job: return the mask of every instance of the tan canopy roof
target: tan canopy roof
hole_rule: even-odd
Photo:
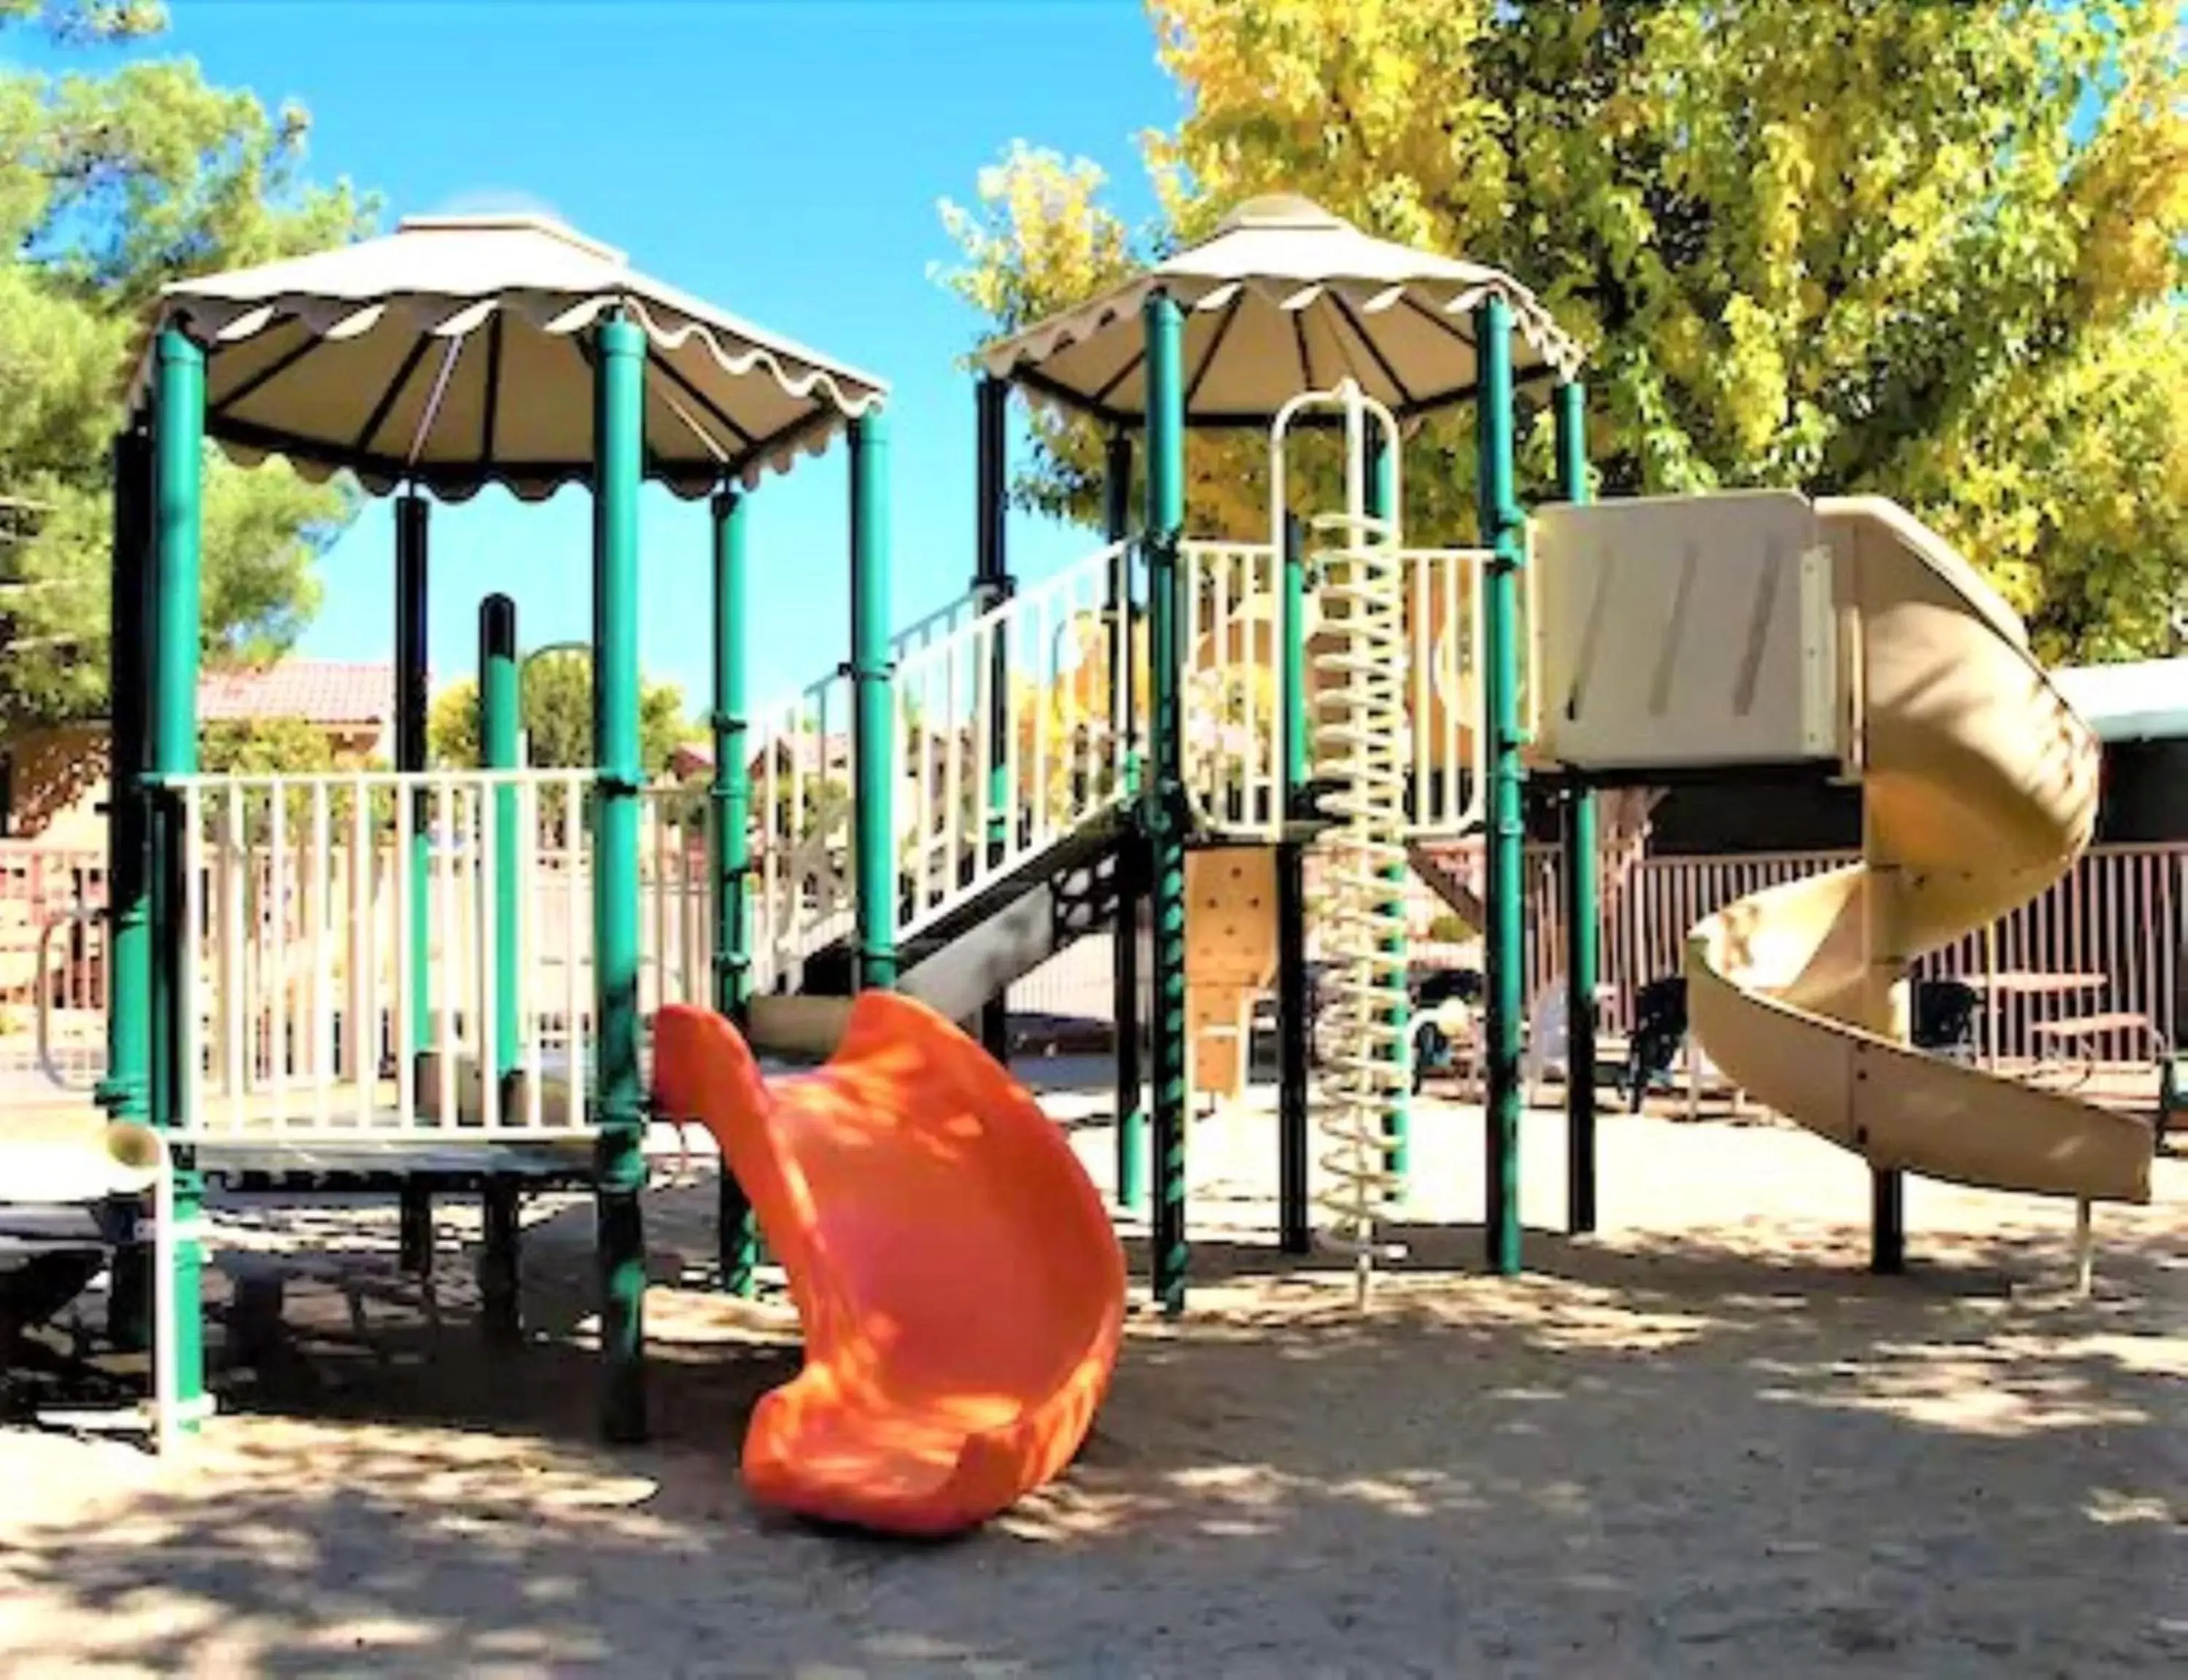
[[[1121,426],[1142,422],[1146,402],[1140,306],[1159,286],[1187,309],[1184,352],[1188,423],[1210,426],[1265,425],[1288,399],[1303,391],[1332,389],[1348,375],[1403,420],[1468,397],[1478,377],[1471,312],[1487,296],[1503,296],[1513,307],[1515,375],[1576,374],[1583,355],[1528,290],[1499,270],[1375,239],[1304,198],[1278,194],[1238,206],[1212,235],[1099,297],[987,346],[981,357],[990,373],[1012,378],[1029,392]]]
[[[883,400],[885,385],[632,270],[623,255],[541,217],[485,216],[406,218],[392,234],[307,256],[165,286],[133,361],[128,398],[133,408],[149,380],[150,338],[166,324],[182,321],[208,350],[206,428],[231,457],[246,463],[279,454],[313,480],[347,469],[376,493],[412,482],[456,500],[496,482],[531,500],[589,475],[594,420],[589,327],[611,309],[624,308],[649,339],[645,441],[648,476],[688,496],[783,467]]]

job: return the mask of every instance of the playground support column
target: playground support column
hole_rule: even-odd
[[[1311,1027],[1307,986],[1305,887],[1305,843],[1286,838],[1277,851],[1279,1062],[1278,1200],[1280,1250],[1294,1255],[1310,1253],[1310,1052]],[[1306,584],[1303,534],[1296,520],[1286,515],[1283,529],[1283,646],[1282,678],[1283,699],[1284,816],[1288,823],[1300,818],[1311,764],[1305,627]]]
[[[886,417],[877,409],[852,421],[849,431],[851,496],[851,654],[849,674],[853,688],[853,727],[856,981],[860,989],[893,989],[898,978],[894,940],[898,877],[894,848],[891,673],[888,656],[889,535],[887,521],[888,446]]]
[[[427,758],[430,503],[414,491],[402,495],[395,504],[395,634],[396,637],[395,765],[398,772],[415,775],[426,770]],[[404,990],[414,1053],[433,1042],[430,950],[432,905],[430,894],[432,815],[431,797],[420,789],[413,793],[409,854],[402,865],[409,872],[409,924],[400,934]],[[431,1195],[426,1189],[406,1179],[399,1193],[399,1265],[421,1277],[430,1271],[432,1256]]]
[[[1491,551],[1486,593],[1484,720],[1489,757],[1486,853],[1486,1097],[1485,1121],[1486,1264],[1495,1274],[1515,1275],[1520,1268],[1518,1164],[1523,946],[1523,814],[1518,685],[1517,627],[1521,515],[1516,502],[1511,314],[1506,300],[1492,296],[1474,312],[1479,372],[1477,393],[1478,504],[1481,540]]]
[[[520,770],[521,702],[516,603],[507,595],[495,594],[484,598],[479,610],[479,724],[482,766],[495,772]],[[518,916],[506,914],[497,917],[493,953],[496,1012],[493,1027],[493,1072],[505,1088],[518,1068],[522,1009],[519,972]],[[500,904],[514,906],[519,900],[518,792],[513,782],[493,791],[495,844],[492,862],[493,890]],[[502,1101],[506,1106],[510,1097],[505,1088]]]
[[[1141,983],[1139,928],[1144,894],[1142,868],[1136,857],[1119,855],[1116,864],[1116,918],[1113,942],[1113,985],[1115,1038],[1116,1199],[1121,1209],[1137,1211],[1146,1198],[1147,1119],[1142,1093]],[[1110,681],[1117,682],[1121,670],[1126,691],[1112,712],[1131,719],[1131,622],[1133,610],[1131,561],[1129,553],[1120,555],[1114,568],[1109,605],[1111,623]],[[1122,544],[1129,534],[1133,448],[1130,434],[1119,430],[1107,439],[1104,468],[1105,531],[1111,544]],[[1137,796],[1139,771],[1136,742],[1129,734],[1116,747],[1122,757],[1117,767],[1128,800]]]
[[[185,1074],[181,1056],[183,1010],[195,1003],[183,996],[183,947],[195,932],[184,927],[184,846],[178,800],[161,786],[167,778],[194,775],[199,767],[196,713],[200,629],[201,458],[205,415],[205,362],[202,350],[179,330],[169,326],[157,340],[149,630],[151,691],[145,724],[156,808],[151,845],[152,1124],[168,1130],[183,1125]],[[200,1246],[198,1235],[203,1185],[189,1151],[174,1160],[172,1204],[175,1228],[168,1246],[172,1268],[174,1347],[166,1351],[185,1418],[194,1418],[204,1392]]]
[[[1365,470],[1366,512],[1371,518],[1389,522],[1390,533],[1378,539],[1396,544],[1401,510],[1395,505],[1398,462],[1379,427],[1370,425],[1367,431]],[[1383,877],[1390,885],[1390,895],[1378,905],[1379,913],[1390,917],[1400,931],[1385,943],[1384,954],[1397,967],[1401,989],[1406,984],[1408,950],[1404,929],[1407,864],[1401,860],[1385,866]],[[1403,1097],[1384,1114],[1383,1128],[1387,1144],[1382,1166],[1394,1181],[1393,1198],[1404,1197],[1409,1168],[1409,1108]],[[1390,1057],[1408,1061],[1409,1006],[1402,1001],[1384,1012],[1386,1023],[1396,1030]]]
[[[1883,1037],[1905,1041],[1908,1024],[1898,1002],[1898,989],[1909,968],[1903,950],[1902,870],[1875,829],[1868,803],[1864,800],[1863,856],[1875,860],[1864,877],[1862,901],[1864,977],[1861,1024]],[[1903,1173],[1896,1170],[1871,1167],[1871,1273],[1896,1276],[1907,1269]],[[1857,1064],[1856,1078],[1868,1078],[1869,1070]]]
[[[598,325],[595,364],[594,567],[594,729],[597,782],[594,846],[597,1236],[601,1302],[604,1433],[612,1442],[637,1442],[647,1435],[643,1342],[646,1273],[641,1216],[643,1113],[638,1057],[640,710],[638,546],[646,356],[646,336],[639,324],[617,313]]]
[[[98,1088],[97,1102],[114,1119],[143,1120],[148,1109],[152,945],[148,922],[147,817],[142,775],[146,763],[145,706],[149,688],[147,605],[151,442],[142,424],[133,424],[113,443],[114,521],[110,572],[110,686],[111,719],[110,783],[107,803],[110,996],[107,1026],[108,1074]],[[109,1333],[117,1346],[141,1350],[149,1330],[149,1250],[133,1247],[116,1255],[110,1297]]]
[[[1181,313],[1175,301],[1160,290],[1149,293],[1142,309],[1147,386],[1146,540],[1148,564],[1152,774],[1143,809],[1148,832],[1153,960],[1151,1034],[1153,1147],[1153,1293],[1167,1316],[1184,1311],[1188,1252],[1186,1224],[1186,1129],[1187,1115],[1186,986],[1186,814],[1182,774],[1183,736],[1179,559],[1184,516],[1184,409]]]
[[[482,764],[489,770],[514,771],[521,769],[522,716],[516,605],[507,595],[493,594],[481,601],[478,616],[478,718]],[[507,1175],[490,1175],[482,1193],[482,1233],[478,1275],[482,1324],[488,1339],[507,1344],[519,1339],[519,1221],[517,1182]],[[520,1052],[522,1007],[517,915],[505,912],[497,916],[493,953],[495,1012],[492,1026],[491,1074],[499,1086],[501,1113],[512,1113]],[[493,888],[501,905],[519,904],[519,791],[513,783],[495,787],[491,796],[493,813]]]
[[[1575,1235],[1597,1229],[1596,1057],[1598,951],[1600,882],[1596,798],[1592,790],[1576,781],[1567,788],[1563,825],[1567,1032],[1567,1230]],[[1576,505],[1588,501],[1584,389],[1577,381],[1565,381],[1555,387],[1554,412],[1558,491],[1563,499]]]
[[[750,866],[750,778],[745,634],[747,611],[746,517],[743,497],[725,488],[713,500],[713,706],[712,719],[714,772],[711,786],[714,928],[713,1007],[742,1029],[748,1024],[753,969],[747,895]],[[753,1294],[758,1254],[758,1223],[748,1199],[725,1160],[719,1177],[718,1246],[722,1287],[736,1295]]]
[[[977,387],[978,491],[976,568],[973,583],[984,613],[1011,599],[1014,584],[1007,569],[1007,381],[984,375]],[[1006,848],[1012,816],[1008,781],[1008,645],[1001,630],[990,638],[988,708],[990,817],[986,837],[990,866],[1000,865]],[[1007,989],[987,1001],[980,1012],[979,1032],[984,1047],[998,1061],[1008,1060],[1008,1001]]]

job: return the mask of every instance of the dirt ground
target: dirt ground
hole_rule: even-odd
[[[1096,1435],[1067,1478],[973,1538],[915,1547],[819,1532],[757,1515],[739,1491],[734,1452],[753,1397],[795,1370],[795,1339],[779,1307],[742,1305],[712,1291],[710,1175],[650,1196],[652,1445],[612,1452],[593,1444],[586,1204],[548,1199],[528,1210],[526,1348],[497,1356],[477,1335],[467,1268],[473,1210],[448,1208],[431,1288],[396,1273],[392,1209],[229,1209],[219,1244],[294,1265],[280,1332],[235,1333],[221,1417],[181,1459],[159,1466],[125,1441],[0,1429],[0,1673],[41,1675],[2180,1675],[2188,1663],[2188,1162],[2162,1161],[2157,1206],[2101,1211],[2095,1297],[2072,1295],[2066,1207],[1915,1183],[1908,1198],[1914,1268],[1897,1279],[1865,1275],[1866,1175],[1831,1148],[1778,1125],[1619,1116],[1604,1122],[1602,1233],[1560,1237],[1562,1123],[1539,1112],[1525,1125],[1526,1277],[1480,1276],[1479,1111],[1431,1102],[1417,1113],[1412,1249],[1362,1318],[1329,1263],[1285,1264],[1272,1250],[1273,1132],[1265,1111],[1203,1123],[1193,1136],[1195,1294],[1181,1322],[1137,1316]],[[1106,1183],[1114,1142],[1101,1102],[1052,1064],[1052,1106]]]

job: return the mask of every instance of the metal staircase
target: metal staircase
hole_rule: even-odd
[[[1024,592],[985,606],[974,595],[923,620],[892,642],[894,831],[898,845],[899,989],[961,1016],[1083,934],[1105,926],[1114,910],[1121,808],[1136,786],[1131,624],[1139,569],[1132,544],[1111,543]],[[849,740],[831,734],[830,720],[849,719],[848,678],[827,677],[764,716],[755,731],[755,804],[770,825],[758,852],[755,971],[760,992],[848,996],[854,984]]]

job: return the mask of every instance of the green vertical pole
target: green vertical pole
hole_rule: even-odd
[[[877,409],[851,422],[851,562],[854,803],[857,984],[862,989],[893,989],[898,974],[894,939],[898,890],[893,808],[894,769],[888,618],[890,583],[888,493],[888,440],[885,417]]]
[[[493,790],[494,843],[491,865],[498,913],[493,952],[495,1006],[489,1067],[481,1072],[496,1080],[504,1115],[514,1108],[521,1050],[522,1006],[519,942],[519,795],[513,783]],[[522,714],[516,603],[506,595],[494,594],[482,600],[478,616],[478,723],[482,767],[499,771],[521,769]],[[515,1179],[495,1174],[484,1188],[478,1276],[483,1328],[488,1339],[511,1344],[520,1337],[519,1199]]]
[[[1007,381],[984,375],[977,392],[978,505],[974,586],[984,612],[1010,600],[1013,586],[1007,567]],[[1005,854],[1012,815],[1007,770],[1009,730],[1009,651],[1006,633],[1000,629],[990,639],[988,719],[990,815],[987,835],[990,865],[999,866]],[[986,1001],[980,1014],[980,1036],[984,1047],[1000,1062],[1008,1058],[1008,999],[1007,989]],[[1046,789],[1035,789],[1034,798],[1045,798]]]
[[[427,768],[430,505],[422,495],[410,492],[395,503],[396,635],[395,755],[398,771],[415,774]],[[409,922],[402,936],[413,1058],[433,1040],[430,955],[433,910],[431,896],[432,801],[421,788],[411,795],[412,821],[408,857]],[[433,1255],[431,1194],[422,1180],[406,1177],[400,1189],[399,1252],[402,1268],[424,1277],[430,1271]]]
[[[637,324],[618,314],[599,324],[595,363],[594,605],[594,729],[597,781],[594,868],[595,897],[596,1191],[604,1376],[603,1429],[612,1441],[636,1441],[647,1434],[643,1333],[645,1261],[639,1195],[643,1181],[643,1113],[639,1068],[639,798],[640,794],[638,548],[646,355],[646,335]]]
[[[1387,1144],[1383,1158],[1383,1169],[1396,1181],[1393,1198],[1403,1197],[1409,1170],[1410,996],[1407,988],[1409,946],[1406,930],[1407,865],[1401,861],[1385,865],[1381,874],[1390,890],[1378,907],[1379,914],[1393,919],[1397,931],[1384,942],[1383,955],[1398,974],[1396,1001],[1384,1012],[1384,1023],[1396,1034],[1391,1055],[1406,1074],[1398,1082],[1406,1092],[1384,1115],[1383,1128]],[[1398,460],[1379,427],[1369,426],[1366,440],[1366,512],[1374,519],[1396,521],[1401,512],[1396,506]]]
[[[1144,1205],[1147,1191],[1147,1116],[1142,1093],[1140,929],[1145,892],[1138,859],[1121,854],[1117,860],[1117,910],[1113,940],[1113,988],[1115,1040],[1116,1198],[1120,1208],[1136,1212]],[[1125,685],[1119,712],[1129,721],[1132,710],[1131,684],[1133,601],[1131,557],[1125,551],[1113,569],[1110,595],[1109,682]],[[1129,534],[1133,448],[1131,436],[1120,430],[1107,438],[1104,467],[1105,533],[1111,544],[1123,543]],[[1129,733],[1115,747],[1123,757],[1118,767],[1128,799],[1137,796],[1138,781],[1136,747]]]
[[[143,1119],[149,1103],[150,948],[147,923],[146,827],[142,775],[147,761],[148,634],[146,604],[149,475],[152,463],[150,440],[144,429],[135,427],[118,436],[114,443],[114,523],[110,566],[110,786],[107,809],[110,1001],[107,1021],[108,1072],[97,1093],[102,1108],[116,1119]]]
[[[201,461],[205,416],[204,352],[180,330],[169,326],[157,339],[152,537],[153,578],[149,606],[151,694],[145,720],[153,781],[195,774],[198,767],[196,707],[200,647]],[[184,926],[184,843],[178,801],[159,794],[151,847],[152,1124],[174,1130],[194,1118],[184,1113],[185,1074],[181,1057],[183,1012],[195,1001],[184,996],[183,950],[197,931]],[[169,1350],[181,1405],[191,1408],[204,1395],[200,1243],[195,1233],[202,1211],[202,1179],[185,1152],[173,1174],[175,1346]]]
[[[430,505],[422,495],[410,492],[395,503],[396,622],[395,768],[400,772],[416,774],[427,767]],[[410,924],[405,934],[411,1042],[420,1051],[431,1041],[430,937],[431,801],[422,791],[414,795],[409,871]]]
[[[1283,1253],[1303,1255],[1311,1250],[1310,1164],[1311,1001],[1307,984],[1304,841],[1289,838],[1280,843],[1277,854],[1279,1060],[1278,1170],[1279,1247]],[[1284,810],[1288,822],[1303,818],[1311,762],[1305,617],[1307,596],[1304,534],[1297,521],[1286,513],[1282,528],[1285,638],[1281,657],[1283,713]]]
[[[1185,859],[1187,819],[1183,781],[1182,663],[1179,563],[1184,516],[1184,409],[1181,312],[1166,292],[1150,292],[1143,307],[1147,389],[1146,539],[1148,563],[1152,773],[1143,809],[1149,836],[1153,956],[1152,1068],[1153,1151],[1153,1289],[1165,1314],[1175,1316],[1184,1311],[1188,1253],[1186,1222],[1187,1063]]]
[[[1494,295],[1474,312],[1479,369],[1477,415],[1479,515],[1482,541],[1492,551],[1486,590],[1484,719],[1489,758],[1486,934],[1487,1068],[1485,1144],[1487,1204],[1484,1223],[1487,1266],[1499,1275],[1515,1275],[1520,1269],[1519,1147],[1523,944],[1523,815],[1518,686],[1518,574],[1521,566],[1520,517],[1515,491],[1514,386],[1509,304]]]
[[[747,896],[750,871],[751,806],[745,632],[747,619],[746,514],[743,497],[726,488],[713,499],[713,740],[715,764],[712,783],[714,927],[713,1001],[716,1010],[743,1029],[748,1025],[753,975]],[[718,1238],[722,1287],[741,1297],[753,1294],[758,1245],[758,1225],[749,1201],[725,1159],[719,1178]]]
[[[1597,801],[1593,792],[1576,780],[1568,786],[1565,809],[1563,876],[1566,945],[1568,1231],[1576,1235],[1597,1229],[1596,1061],[1598,952],[1600,891]],[[1554,414],[1558,493],[1564,500],[1576,505],[1588,501],[1584,389],[1577,381],[1565,381],[1556,387]]]
[[[518,1067],[521,1043],[522,998],[518,941],[519,798],[514,784],[496,788],[493,797],[495,847],[492,863],[493,891],[505,912],[497,916],[493,953],[496,1010],[493,1028],[493,1074],[506,1090]],[[519,770],[522,727],[516,607],[510,596],[497,593],[485,598],[479,609],[479,726],[482,766],[493,770]]]
[[[97,1102],[114,1119],[144,1120],[149,1109],[152,950],[148,918],[148,824],[143,776],[148,757],[145,733],[149,673],[147,598],[152,456],[150,435],[138,423],[115,439],[109,685],[110,724],[107,890],[109,991],[106,1076],[97,1090]],[[133,1350],[145,1346],[149,1297],[149,1253],[134,1246],[116,1255],[109,1308],[109,1335],[117,1346]]]

